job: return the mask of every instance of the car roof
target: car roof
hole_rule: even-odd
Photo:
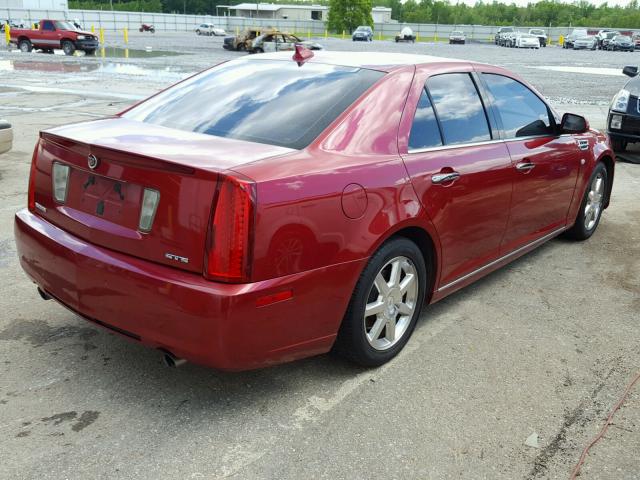
[[[459,64],[476,64],[475,62],[471,62],[464,60],[433,56],[413,54],[406,54],[375,52],[363,52],[329,51],[321,50],[313,52],[314,56],[309,61],[316,63],[320,63],[343,66],[361,68],[368,68],[376,70],[388,71],[403,67],[430,64],[440,64],[444,63]],[[239,60],[251,61],[264,60],[291,60],[292,52],[287,52],[267,53],[256,56],[241,57]]]

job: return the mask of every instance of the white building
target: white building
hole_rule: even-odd
[[[0,0],[0,8],[7,8],[31,10],[61,10],[68,11],[68,0]]]
[[[392,9],[387,7],[376,6],[372,8],[372,15],[374,23],[388,23],[392,21],[391,17]]]
[[[277,19],[300,20],[300,21],[311,20],[325,21],[327,19],[328,7],[319,5],[294,5],[280,4],[258,3],[243,3],[233,6],[228,6],[229,11],[236,16],[251,18]]]
[[[322,21],[326,21],[329,9],[329,7],[320,5],[296,5],[264,3],[242,3],[237,5],[223,6],[218,6],[218,8],[225,8],[233,16],[263,19],[283,19],[299,21],[313,20]],[[372,8],[373,23],[387,23],[391,22],[391,8],[383,7],[376,7]]]

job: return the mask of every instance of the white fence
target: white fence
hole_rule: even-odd
[[[29,24],[45,18],[62,19],[78,19],[85,29],[89,29],[93,26],[107,30],[121,30],[126,27],[130,30],[138,29],[141,24],[153,24],[157,31],[169,31],[173,32],[194,31],[199,23],[212,23],[232,32],[251,26],[262,27],[275,27],[285,31],[316,35],[324,35],[326,27],[323,21],[299,21],[276,19],[254,19],[239,17],[171,14],[93,10],[27,10],[3,8],[0,11],[0,19],[22,20]],[[476,41],[490,41],[499,27],[495,26],[469,25],[406,24],[390,23],[378,23],[373,26],[376,38],[380,35],[384,37],[394,37],[404,25],[411,27],[420,40],[439,39],[447,37],[452,30],[463,30],[469,39]],[[545,29],[550,37],[556,42],[560,35],[567,35],[572,29],[568,27],[557,27],[551,28],[539,27]],[[533,27],[522,27],[521,31]],[[346,32],[347,38],[350,32]]]

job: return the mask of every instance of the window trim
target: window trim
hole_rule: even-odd
[[[550,106],[539,94],[521,81],[511,76],[500,73],[485,71],[480,70],[476,72],[481,83],[482,83],[487,95],[487,103],[490,105],[500,129],[500,137],[506,142],[520,141],[543,138],[559,138],[559,126],[556,121]],[[519,84],[541,101],[546,108],[551,130],[551,132],[545,134],[531,135],[511,138],[507,138],[506,134],[500,113],[495,104],[493,96],[484,77],[486,75],[492,75],[504,77],[513,81]]]
[[[425,81],[424,88],[428,93],[440,131],[443,145],[439,148],[450,146],[463,146],[483,144],[500,139],[495,137],[487,111],[487,107],[477,83],[472,71],[453,71],[451,72],[441,73],[429,76]],[[477,142],[469,142],[450,144],[445,141],[444,133],[435,102],[433,102],[431,94],[427,85],[429,81],[433,78],[446,75],[453,75],[462,74],[468,76],[474,87],[480,101],[484,114],[485,121],[488,128],[490,139]]]

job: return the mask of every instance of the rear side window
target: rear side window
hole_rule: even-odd
[[[546,135],[553,133],[548,109],[545,103],[527,87],[515,80],[505,76],[494,74],[482,74],[502,122],[506,138],[513,138],[529,136]]]
[[[130,119],[188,131],[297,149],[305,148],[335,119],[381,77],[384,73],[372,70],[311,63],[307,63],[300,67],[293,61],[251,60],[226,63],[202,73],[163,92],[133,108],[122,116]]]
[[[445,144],[463,144],[491,140],[491,135],[485,111],[474,83],[469,74],[463,73],[439,75],[429,78],[427,82],[427,88],[432,98],[435,111],[440,123]]]
[[[434,112],[432,105],[426,90],[423,89],[416,111],[410,134],[409,143],[409,150],[415,150],[441,146],[442,142],[440,131]]]

